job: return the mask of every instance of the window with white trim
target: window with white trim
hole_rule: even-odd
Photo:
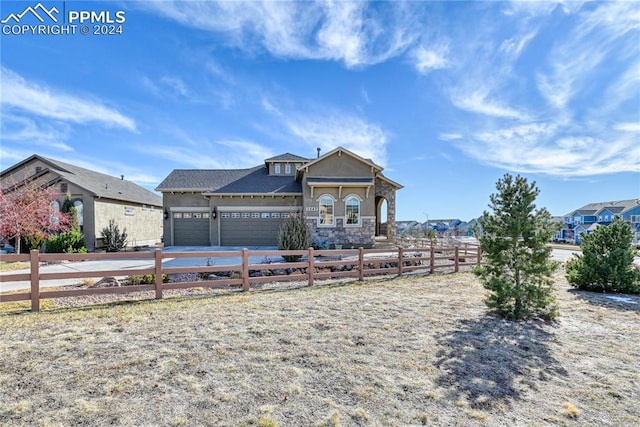
[[[250,218],[250,213],[247,212],[243,212],[241,216],[243,217],[241,218]]]
[[[360,200],[355,196],[351,196],[346,199],[345,203],[346,211],[346,225],[356,225],[360,224]]]
[[[260,218],[260,213],[258,212],[253,212],[251,215],[252,218]]]
[[[334,201],[331,197],[327,196],[321,196],[319,203],[319,221],[320,225],[334,225]]]
[[[221,214],[221,218],[230,218],[231,216],[232,215],[228,212],[224,212],[222,213]]]
[[[286,164],[285,167],[285,174],[290,174],[291,172],[291,166],[290,164]]]
[[[279,164],[275,164],[274,169],[274,173],[276,174],[280,174],[281,172],[281,165]]]
[[[240,218],[240,213],[238,212],[232,212],[231,214],[231,218],[238,219],[236,218]]]

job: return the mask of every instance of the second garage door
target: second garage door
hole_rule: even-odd
[[[208,213],[203,213],[173,212],[174,239],[174,246],[210,246],[209,234],[210,226],[210,219]]]
[[[288,213],[268,212],[223,212],[220,217],[220,222],[221,246],[277,246],[279,232],[281,225],[289,215]]]

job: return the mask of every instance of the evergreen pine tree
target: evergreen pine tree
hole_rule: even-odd
[[[302,216],[297,214],[292,213],[282,226],[280,230],[278,241],[278,249],[283,250],[301,250],[308,249],[312,244],[312,240],[311,231],[309,227]],[[299,255],[282,256],[288,262],[293,262],[297,261],[302,257]]]
[[[522,320],[537,316],[549,320],[558,315],[553,290],[553,281],[551,277],[558,264],[550,259],[551,249],[547,244],[558,227],[552,220],[551,216],[545,208],[535,210],[536,206],[534,202],[540,191],[534,183],[529,184],[526,179],[518,175],[515,179],[508,173],[495,184],[498,192],[490,196],[492,214],[486,211],[477,223],[481,232],[476,231],[480,243],[485,265],[478,267],[475,271],[486,289],[492,291],[484,302],[502,317],[514,320]]]
[[[591,234],[583,235],[581,244],[582,254],[569,261],[566,268],[567,278],[571,286],[585,290],[605,292],[640,293],[640,270],[636,270],[633,265],[635,251],[631,244],[633,239],[633,234],[630,226],[618,217],[608,226],[600,226]]]

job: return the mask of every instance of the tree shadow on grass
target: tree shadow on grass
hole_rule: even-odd
[[[435,382],[446,391],[448,398],[456,401],[464,400],[474,409],[487,409],[499,404],[519,399],[523,393],[537,390],[541,383],[547,381],[554,376],[566,376],[567,372],[551,354],[550,345],[554,339],[549,330],[551,326],[539,322],[519,323],[504,320],[487,314],[484,318],[462,321],[458,329],[442,335],[438,341],[441,348],[437,354],[436,365],[442,373]]]
[[[598,292],[575,289],[569,289],[568,292],[572,295],[585,301],[592,305],[599,306],[604,308],[613,309],[621,311],[633,311],[640,314],[640,294],[631,294],[609,293]]]

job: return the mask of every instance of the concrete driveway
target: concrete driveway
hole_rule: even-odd
[[[126,253],[123,253],[123,258],[114,260],[92,260],[77,262],[69,262],[40,266],[40,273],[47,273],[86,272],[95,271],[123,270],[123,275],[117,278],[123,278],[127,276],[126,270],[150,268],[154,266],[154,259],[126,259]],[[172,267],[205,266],[208,261],[208,257],[198,257],[198,252],[235,251],[241,251],[243,247],[168,247],[163,249],[163,253],[169,255],[175,252],[194,252],[194,258],[174,258],[168,257],[163,259],[163,266]],[[66,286],[81,283],[83,279],[78,278],[70,279],[41,280],[40,288]],[[0,282],[0,292],[26,289],[30,288],[30,281]],[[226,256],[222,257],[211,258],[212,265],[241,265],[241,257]],[[30,273],[29,269],[0,272],[2,276]],[[252,264],[262,263],[264,257],[251,256],[248,261]],[[247,247],[251,250],[276,250],[276,247]],[[270,260],[274,262],[282,261],[282,257],[270,256]],[[93,280],[98,281],[101,277],[94,277]]]

